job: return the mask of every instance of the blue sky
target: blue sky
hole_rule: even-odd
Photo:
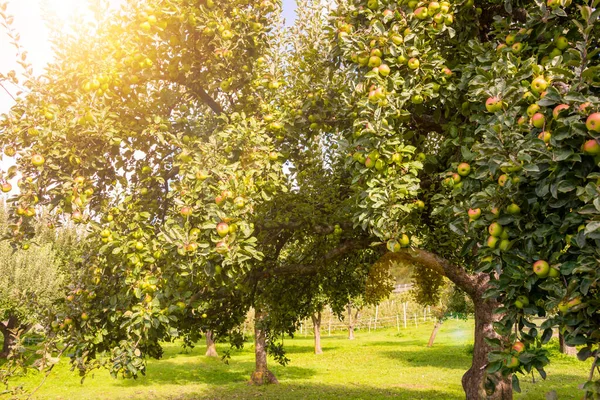
[[[296,0],[283,0],[283,16],[286,21],[286,25],[292,25],[295,19]]]

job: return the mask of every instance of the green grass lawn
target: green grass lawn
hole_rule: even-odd
[[[354,341],[349,341],[343,333],[323,337],[323,355],[313,355],[312,336],[299,335],[285,342],[291,362],[286,368],[271,363],[271,367],[281,384],[264,387],[255,387],[246,385],[253,368],[253,347],[250,342],[241,350],[233,352],[228,366],[219,360],[204,357],[204,345],[184,353],[179,345],[167,344],[164,359],[150,361],[147,376],[134,380],[116,380],[110,377],[107,371],[98,371],[81,385],[77,374],[70,372],[67,360],[63,360],[33,398],[40,399],[179,399],[379,399],[391,398],[402,399],[464,399],[460,379],[470,364],[469,348],[472,342],[472,321],[447,321],[439,332],[434,348],[425,348],[432,326],[430,323],[398,332],[394,329],[367,332],[359,331]],[[531,383],[531,377],[522,378],[523,393],[515,395],[516,399],[544,399],[547,391],[556,390],[560,399],[573,399],[582,397],[577,385],[584,381],[589,365],[557,353],[556,343],[551,342],[550,347],[554,361],[548,369],[548,380]],[[35,387],[40,380],[40,376],[34,373],[20,380],[28,388]],[[228,345],[218,344],[218,350],[224,351]]]

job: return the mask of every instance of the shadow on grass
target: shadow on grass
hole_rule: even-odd
[[[164,359],[153,363],[149,365],[147,374],[135,380],[118,380],[119,386],[127,387],[146,386],[158,384],[170,384],[183,385],[201,382],[210,385],[220,386],[233,384],[238,385],[248,382],[255,365],[253,361],[231,361],[229,365],[224,363],[218,358],[206,358],[200,355],[197,362],[189,362],[181,363],[176,359]],[[314,369],[292,366],[277,368],[276,376],[285,380],[308,379],[317,374]]]
[[[291,400],[304,399],[308,400],[369,399],[374,399],[427,400],[434,399],[453,400],[464,399],[464,395],[432,390],[420,390],[416,388],[411,388],[408,382],[405,387],[389,388],[384,389],[376,387],[361,385],[336,385],[309,383],[305,384],[287,383],[258,387],[248,386],[241,390],[237,387],[234,391],[227,388],[212,388],[209,392],[172,397],[171,400],[212,399],[216,400],[227,399],[242,399],[259,398],[264,399]]]
[[[471,365],[472,356],[466,353],[465,346],[449,346],[445,345],[436,347],[428,348],[424,346],[420,349],[416,351],[399,350],[395,351],[386,351],[380,352],[380,354],[412,367],[429,367],[449,369],[458,369],[466,371]]]

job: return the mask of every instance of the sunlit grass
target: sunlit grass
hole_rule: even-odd
[[[70,371],[65,359],[33,398],[41,399],[244,399],[259,397],[265,399],[379,399],[386,398],[409,399],[464,399],[461,384],[461,376],[469,366],[473,322],[449,321],[441,328],[434,348],[425,348],[432,326],[430,323],[398,332],[394,329],[357,333],[357,339],[350,342],[342,332],[323,337],[324,354],[317,356],[312,353],[312,337],[301,335],[285,341],[292,362],[286,367],[270,364],[281,385],[254,387],[246,384],[253,367],[252,345],[248,342],[243,350],[233,351],[229,366],[219,360],[204,357],[204,347],[200,346],[186,353],[177,344],[167,344],[164,359],[150,362],[147,376],[136,380],[115,380],[105,371],[100,371],[81,384],[78,375]],[[588,364],[556,353],[556,343],[551,342],[551,351],[555,357],[554,362],[548,369],[548,380],[531,384],[531,378],[522,378],[523,393],[514,397],[518,399],[543,399],[547,391],[556,390],[560,399],[580,398],[577,385],[585,380]],[[41,377],[32,373],[23,383],[29,388],[34,387]],[[221,353],[228,348],[226,344],[218,344],[218,349]]]

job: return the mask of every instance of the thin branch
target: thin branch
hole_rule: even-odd
[[[0,83],[0,87],[3,87],[1,88],[5,90],[3,91],[7,91],[6,92],[13,100],[14,101],[16,102],[16,99],[8,90],[2,83]]]

